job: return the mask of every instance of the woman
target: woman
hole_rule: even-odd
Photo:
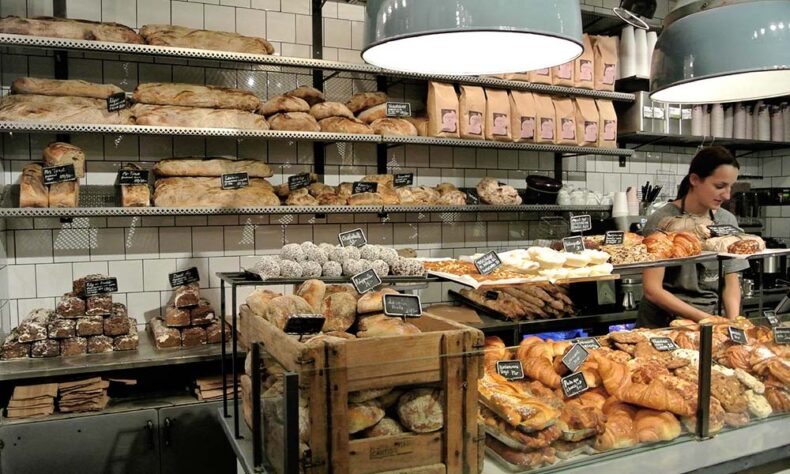
[[[678,317],[698,321],[715,313],[718,302],[718,262],[712,262],[670,267],[648,268],[643,273],[644,297],[640,304],[637,325],[641,327],[667,327],[672,319]],[[703,149],[692,160],[688,174],[681,183],[677,199],[667,204],[651,215],[645,226],[645,236],[662,230],[661,225],[667,226],[668,218],[680,216],[701,221],[712,221],[716,224],[727,224],[737,227],[737,219],[729,212],[721,208],[722,203],[730,199],[731,188],[738,178],[739,164],[730,152],[722,147],[716,146]],[[745,260],[724,262],[724,275],[723,306],[726,317],[733,318],[739,315],[741,296],[738,272],[749,267]]]

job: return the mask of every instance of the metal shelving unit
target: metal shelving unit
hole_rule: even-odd
[[[790,142],[778,142],[758,140],[736,139],[713,137],[707,137],[673,134],[661,134],[649,132],[632,132],[618,134],[618,143],[621,144],[655,145],[689,147],[696,147],[703,143],[707,145],[719,145],[747,151],[765,151],[786,148],[790,148]]]

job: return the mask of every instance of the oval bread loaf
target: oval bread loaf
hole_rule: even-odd
[[[412,431],[419,433],[426,433],[440,430],[443,426],[444,419],[443,406],[442,408],[443,396],[441,390],[428,388],[419,388],[407,392],[401,396],[398,402],[397,412],[400,420],[404,427]]]

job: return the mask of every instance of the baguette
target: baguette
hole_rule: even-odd
[[[134,116],[138,125],[186,127],[221,128],[259,130],[269,130],[269,125],[263,117],[249,112],[232,109],[219,109],[143,104],[136,104],[131,107],[131,112]]]
[[[45,79],[26,77],[21,77],[14,80],[11,85],[11,92],[14,94],[34,94],[50,96],[68,96],[104,99],[114,94],[121,93],[124,91],[119,87],[111,84],[97,84],[79,80],[67,80]]]
[[[41,165],[37,164],[29,164],[23,167],[20,182],[20,208],[26,208],[31,207],[46,208],[49,204],[48,191],[47,187],[43,185],[43,169]]]
[[[91,40],[124,43],[145,44],[143,38],[130,28],[121,24],[108,22],[104,23],[84,20],[46,17],[22,18],[14,15],[0,19],[0,33],[86,40]]]
[[[219,178],[182,178],[177,177],[157,180],[154,193],[154,207],[207,207],[230,208],[242,207],[279,206],[281,200],[270,190],[270,185],[261,179],[251,179],[249,186],[238,189],[222,190]]]
[[[132,98],[137,103],[160,105],[165,105],[242,110],[252,112],[256,110],[260,104],[260,99],[250,92],[242,90],[215,86],[206,86],[176,83],[172,84],[166,83],[147,83],[136,86]]]
[[[227,51],[242,53],[270,55],[274,53],[274,48],[269,42],[262,38],[245,36],[234,33],[202,30],[173,25],[145,25],[140,30],[140,34],[148,44],[210,50]]]
[[[120,125],[135,124],[130,109],[124,109],[114,112],[107,112],[106,100],[81,97],[46,96],[42,95],[23,94],[21,95],[11,95],[0,100],[0,121],[18,121],[23,122],[105,124]]]
[[[262,178],[271,177],[273,173],[269,166],[262,162],[255,160],[235,160],[223,158],[210,158],[206,159],[167,159],[159,161],[153,168],[155,176],[162,176],[183,177],[187,176],[204,177],[218,177],[223,174],[245,172],[252,178]]]

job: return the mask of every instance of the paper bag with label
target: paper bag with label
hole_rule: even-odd
[[[458,98],[453,85],[434,82],[429,82],[427,103],[429,124],[428,129],[429,135],[434,137],[455,138],[459,138],[458,123]]]
[[[557,86],[574,87],[575,83],[574,78],[574,70],[575,62],[571,61],[552,68],[552,83]]]
[[[585,34],[583,36],[583,45],[584,49],[582,55],[574,61],[574,77],[575,87],[579,88],[592,89],[594,88],[594,72],[595,56],[589,35]]]
[[[552,85],[552,72],[551,68],[538,69],[538,70],[528,72],[529,82],[534,83]]]
[[[488,140],[503,141],[511,141],[510,120],[510,105],[507,90],[485,89],[486,99],[485,130],[485,137]]]
[[[551,97],[533,94],[535,103],[536,119],[536,131],[535,142],[546,144],[554,143],[555,133],[555,123],[556,117],[554,105]]]
[[[574,103],[572,99],[554,99],[554,106],[556,115],[555,126],[556,124],[555,139],[555,143],[559,144],[576,145],[576,112]]]
[[[582,98],[575,99],[576,107],[577,144],[580,146],[597,146],[598,142],[600,126],[599,123],[599,113],[594,99]]]
[[[599,137],[598,146],[604,148],[617,148],[617,116],[612,102],[607,100],[596,100],[596,104],[598,108],[599,116]]]
[[[532,93],[521,91],[511,91],[510,96],[511,120],[511,133],[514,142],[523,142],[534,143],[536,131],[536,107],[535,100]]]
[[[459,102],[460,121],[459,125],[461,138],[470,139],[477,139],[481,140],[485,138],[484,127],[485,122],[484,117],[486,109],[486,96],[482,87],[468,86],[460,86],[461,92]]]
[[[613,91],[615,82],[617,62],[617,41],[615,37],[601,36],[591,36],[593,46],[594,56],[594,88],[597,90]]]

